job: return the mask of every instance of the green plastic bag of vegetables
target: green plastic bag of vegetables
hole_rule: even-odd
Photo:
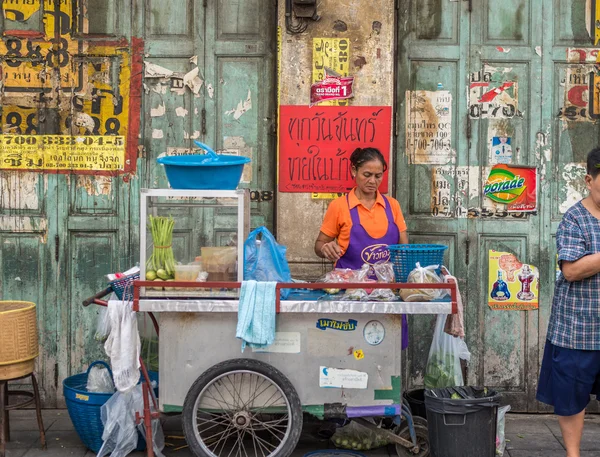
[[[424,385],[428,388],[437,388],[463,386],[464,382],[462,374],[460,360],[463,359],[468,361],[470,358],[470,354],[463,339],[446,334],[444,330],[447,315],[441,314],[437,316],[436,326],[425,372]]]
[[[364,451],[385,446],[390,443],[383,434],[379,434],[355,422],[351,421],[350,423],[336,430],[331,440],[337,448],[360,451]]]

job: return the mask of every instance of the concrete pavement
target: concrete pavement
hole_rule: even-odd
[[[11,441],[7,445],[7,457],[92,457],[96,455],[83,446],[74,430],[66,410],[44,410],[43,415],[48,447],[46,451],[41,450],[35,415],[32,410],[11,411]],[[556,417],[549,415],[526,415],[508,414],[506,423],[507,449],[504,457],[565,457],[566,453],[563,446],[560,431]],[[178,415],[163,419],[163,426],[168,443],[174,445],[165,448],[165,456],[170,457],[193,457],[192,453],[186,448],[175,450],[178,446],[185,446],[185,442],[177,437],[182,435],[180,419]],[[582,445],[582,457],[600,457],[600,416],[587,416]],[[292,457],[302,457],[308,452],[330,447],[329,441],[317,438],[316,431],[318,425],[309,423],[305,428],[299,445]],[[394,457],[395,453],[383,448],[375,451],[367,452],[368,457]],[[130,455],[140,457],[146,454],[137,452]]]

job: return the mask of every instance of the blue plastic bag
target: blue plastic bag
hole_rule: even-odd
[[[261,226],[250,233],[244,244],[244,280],[287,282],[292,282],[290,270],[286,258],[286,247],[278,244],[274,237],[266,227]],[[286,299],[290,292],[290,289],[283,289],[281,292],[281,298]]]

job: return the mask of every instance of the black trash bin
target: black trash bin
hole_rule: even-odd
[[[426,389],[425,394],[425,404],[427,412],[429,438],[431,457],[494,457],[496,450],[495,444],[496,436],[497,412],[501,395],[495,391],[477,387],[450,387],[438,389]]]
[[[426,408],[425,409],[424,397],[425,389],[413,389],[404,393],[404,397],[408,403],[411,409],[412,414],[427,419]]]

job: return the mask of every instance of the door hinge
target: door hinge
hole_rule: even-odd
[[[201,123],[202,135],[206,135],[206,109],[202,109],[201,116]]]
[[[471,12],[472,12],[473,8],[473,4],[472,0],[468,0],[468,11]]]
[[[206,7],[208,6],[208,2],[209,1],[205,0],[203,2],[203,7],[207,8]]]
[[[399,124],[400,120],[397,112],[394,112],[394,120],[395,118],[394,125],[394,136],[398,137],[400,128]]]
[[[58,262],[59,260],[60,242],[60,240],[59,235],[55,235],[55,261]]]
[[[466,259],[465,257],[466,263],[466,265],[469,265],[470,259],[470,242],[469,238],[467,238],[465,244],[465,253]]]

